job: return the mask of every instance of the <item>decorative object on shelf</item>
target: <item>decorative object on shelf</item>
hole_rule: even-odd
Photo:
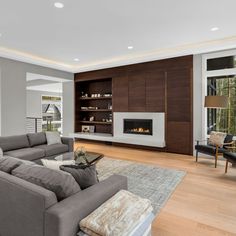
[[[94,115],[93,117],[92,115],[90,118],[89,116],[89,121],[94,121],[95,119]]]
[[[81,98],[87,98],[88,96],[88,94],[83,92],[81,92]]]
[[[82,125],[82,132],[85,133],[94,133],[95,131],[95,126],[90,126]]]
[[[111,110],[112,110],[112,104],[109,103],[108,105],[108,109]]]
[[[106,118],[105,120],[103,117],[102,122],[106,122]]]
[[[110,93],[106,93],[102,95],[105,97],[112,97],[112,94]]]

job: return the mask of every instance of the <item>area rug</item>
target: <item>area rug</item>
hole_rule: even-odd
[[[97,165],[97,168],[99,180],[103,180],[112,175],[117,174],[125,176],[128,178],[128,190],[133,193],[141,197],[146,198],[150,200],[154,209],[154,214],[158,214],[176,188],[183,178],[187,172],[171,169],[163,168],[151,165],[141,164],[135,162],[120,160],[111,159],[106,157],[99,161]]]

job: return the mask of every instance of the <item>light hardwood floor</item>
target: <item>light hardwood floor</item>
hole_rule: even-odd
[[[89,151],[93,151],[102,153],[108,157],[133,161],[155,165],[163,167],[178,169],[186,171],[187,173],[183,180],[178,186],[160,213],[153,222],[152,229],[152,235],[165,236],[216,236],[225,235],[229,236],[236,235],[236,169],[230,167],[227,174],[224,174],[225,161],[219,161],[218,168],[214,169],[214,163],[213,159],[203,158],[199,157],[199,163],[196,163],[194,157],[190,156],[175,154],[118,147],[102,144],[97,144],[80,141],[76,143],[76,147],[83,146]]]

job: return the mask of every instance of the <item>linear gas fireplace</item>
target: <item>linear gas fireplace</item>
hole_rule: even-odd
[[[123,128],[123,132],[129,134],[133,134],[148,135],[152,135],[153,131],[153,123],[152,119],[124,119]]]

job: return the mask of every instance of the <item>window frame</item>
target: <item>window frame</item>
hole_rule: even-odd
[[[207,78],[212,77],[222,76],[235,75],[236,77],[236,68],[232,68],[224,69],[217,70],[207,71],[207,60],[210,59],[223,57],[232,56],[236,56],[236,49],[233,50],[223,51],[205,54],[202,55],[202,139],[204,140],[208,137],[207,132],[207,108],[204,107],[204,104],[205,96],[207,96]],[[236,139],[236,136],[233,138]]]

